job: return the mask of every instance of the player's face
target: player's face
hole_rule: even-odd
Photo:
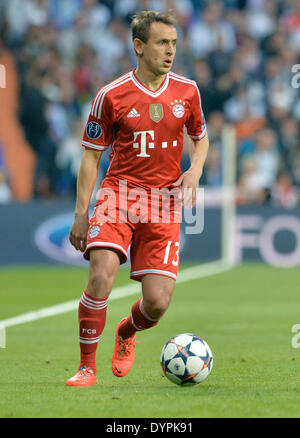
[[[154,74],[158,76],[163,75],[169,72],[172,66],[176,51],[177,35],[176,27],[159,22],[155,22],[150,25],[149,36],[147,43],[141,43],[139,48],[141,56],[139,61],[143,63],[146,68]]]

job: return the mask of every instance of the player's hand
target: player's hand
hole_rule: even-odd
[[[197,177],[192,171],[188,170],[181,175],[172,185],[174,187],[180,187],[179,197],[182,201],[183,206],[189,208],[193,207],[196,203],[197,195],[197,190],[199,186],[199,178],[198,174]]]
[[[89,226],[89,220],[87,216],[76,216],[70,231],[69,236],[70,243],[74,246],[76,250],[81,250],[79,251],[84,252],[86,248],[87,242],[87,234]]]

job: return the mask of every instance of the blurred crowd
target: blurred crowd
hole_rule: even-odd
[[[270,204],[285,208],[300,206],[300,92],[300,76],[297,81],[297,64],[300,72],[300,0],[294,0],[100,0],[0,0],[0,47],[13,53],[20,82],[18,116],[27,140],[36,157],[33,197],[40,198],[74,196],[76,189],[76,178],[82,153],[81,140],[92,100],[100,87],[136,66],[129,25],[132,16],[137,10],[150,9],[161,11],[172,9],[177,15],[179,42],[173,71],[195,80],[200,89],[211,145],[201,184],[215,188],[222,184],[222,161],[227,159],[222,132],[225,125],[231,124],[235,129],[237,141],[237,168],[236,173],[237,203]],[[10,200],[14,197],[9,192],[9,174],[6,169],[0,140],[0,200]],[[109,157],[106,152],[101,162],[100,181],[106,171]],[[188,164],[188,147],[184,150],[183,171]]]

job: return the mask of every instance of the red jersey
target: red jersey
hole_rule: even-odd
[[[127,180],[128,184],[145,188],[155,188],[170,187],[172,183],[178,179],[181,173],[181,160],[183,145],[184,127],[186,126],[188,135],[195,139],[200,139],[206,135],[206,125],[201,105],[200,93],[195,82],[169,71],[160,87],[155,92],[149,89],[139,81],[133,70],[102,88],[93,101],[82,144],[83,147],[98,150],[104,150],[111,145],[110,163],[105,180],[111,177]]]

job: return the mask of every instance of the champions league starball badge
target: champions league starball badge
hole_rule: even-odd
[[[102,129],[99,123],[95,122],[96,121],[92,121],[87,124],[86,131],[87,136],[91,139],[94,140],[100,137],[102,133]]]

